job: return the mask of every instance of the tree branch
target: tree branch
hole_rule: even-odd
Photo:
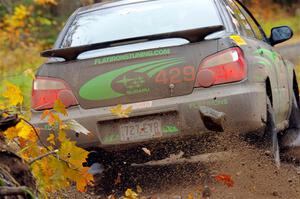
[[[59,152],[58,151],[57,149],[53,151],[51,151],[48,153],[42,155],[31,160],[28,164],[30,165],[37,161],[42,159],[46,157],[52,155],[54,155]]]
[[[71,168],[70,166],[71,162],[70,164],[69,162],[65,160],[60,158],[56,153],[59,151],[57,150],[53,150],[56,151],[55,153],[48,148],[42,141],[37,131],[36,130],[36,129],[30,122],[23,118],[20,119],[22,120],[33,128],[34,131],[40,142],[49,152],[48,154],[45,154],[41,156],[36,158],[31,161],[30,162],[29,164],[31,164],[40,159],[41,159],[50,155],[52,155],[58,159],[59,160],[66,163],[69,168]],[[73,169],[76,170],[78,169]],[[34,160],[36,159],[38,160]]]
[[[18,187],[13,187],[1,186],[0,189],[0,196],[5,196],[20,195],[24,196],[26,195],[26,191],[28,188],[24,186]]]
[[[51,150],[46,146],[48,145],[44,144],[38,133],[36,129],[30,122],[23,118],[20,119],[22,120],[26,123],[31,126],[35,133],[40,142],[43,146],[44,147],[49,151],[51,152]]]

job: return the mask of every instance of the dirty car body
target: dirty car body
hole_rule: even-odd
[[[263,129],[266,121],[266,101],[269,96],[275,112],[277,129],[287,128],[291,107],[291,99],[293,95],[294,70],[292,64],[282,58],[273,47],[277,42],[266,36],[259,24],[242,4],[233,0],[189,0],[185,1],[165,0],[155,1],[121,1],[113,3],[96,4],[92,6],[78,9],[71,17],[57,39],[53,50],[42,52],[43,56],[51,58],[39,68],[33,85],[32,122],[41,129],[41,134],[45,139],[51,131],[51,127],[47,126],[47,122],[40,119],[43,110],[52,108],[55,100],[59,98],[68,108],[68,116],[62,120],[75,122],[78,127],[77,133],[69,131],[68,136],[76,141],[79,145],[88,149],[99,148],[109,151],[119,151],[152,143],[159,143],[224,131],[230,131],[244,133]],[[120,118],[111,113],[110,109],[120,103],[126,107],[132,106],[132,111],[128,118]]]

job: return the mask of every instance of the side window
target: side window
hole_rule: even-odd
[[[246,18],[246,19],[252,28],[253,31],[257,39],[262,40],[264,39],[264,37],[262,33],[257,25],[253,19],[245,9],[238,3],[236,3],[239,8],[243,14]]]
[[[254,38],[255,36],[253,31],[245,16],[242,13],[239,8],[234,2],[233,0],[229,0],[227,1],[230,7],[228,8],[227,8],[231,14],[233,18],[233,21],[241,33],[243,35]]]

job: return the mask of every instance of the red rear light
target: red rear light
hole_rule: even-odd
[[[202,61],[199,68],[195,84],[195,87],[209,87],[214,85],[227,83],[240,81],[246,78],[247,72],[247,67],[243,52],[239,47],[235,47],[220,52],[208,57]]]
[[[54,102],[58,99],[60,99],[65,106],[68,107],[75,105],[79,104],[78,103],[74,95],[71,90],[63,80],[53,78],[43,77],[38,77],[34,80],[33,84],[32,93],[32,108],[36,110],[50,109],[53,108]]]

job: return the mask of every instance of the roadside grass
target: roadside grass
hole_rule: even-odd
[[[279,26],[286,25],[292,28],[295,34],[299,36],[300,34],[300,14],[297,15],[292,17],[285,17],[279,18],[275,20],[271,20],[264,22],[261,24],[266,32],[266,34],[270,34],[270,32],[273,26],[274,27]],[[262,19],[261,21],[263,21]]]
[[[19,75],[15,75],[7,77],[4,77],[4,79],[2,79],[2,81],[0,85],[0,93],[2,93],[4,91],[5,87],[5,82],[9,82],[12,83],[17,86],[21,89],[24,99],[23,107],[26,111],[27,110],[30,108],[31,100],[31,94],[32,82],[32,78],[24,75],[25,74],[21,74]],[[1,97],[0,100],[1,102]]]
[[[34,70],[38,67],[43,63],[44,59],[39,56],[41,49],[39,46],[21,46],[15,49],[10,49],[4,45],[0,50],[0,93],[4,92],[5,86],[5,82],[10,82],[20,87],[22,91],[24,98],[24,102],[23,107],[27,110],[30,106],[31,100],[30,102],[31,95],[32,79],[30,76],[26,76],[24,72],[28,69]],[[1,97],[0,101],[2,101]]]

